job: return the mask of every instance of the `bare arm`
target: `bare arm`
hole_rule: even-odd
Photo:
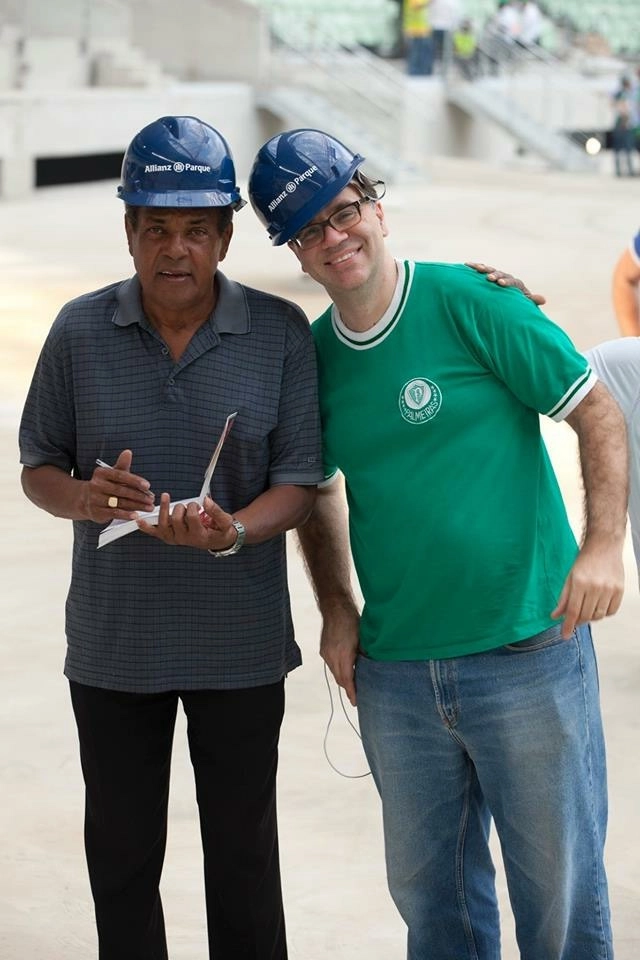
[[[628,460],[625,422],[619,407],[602,383],[598,383],[566,419],[578,435],[585,499],[585,522],[581,549],[567,577],[556,608],[551,615],[555,617],[564,617],[563,636],[568,639],[577,624],[614,614],[621,604],[624,584],[622,549],[625,535],[628,492]]]
[[[351,560],[348,531],[347,510],[342,479],[320,489],[314,509],[307,523],[297,529],[297,533],[308,573],[323,619],[320,652],[338,684],[343,687],[351,703],[356,705],[356,693],[354,679],[354,666],[357,652],[360,614],[351,583]]]
[[[613,303],[616,317],[622,336],[640,336],[640,308],[639,304],[640,288],[640,266],[634,259],[628,249],[619,258],[614,269],[612,289]]]
[[[133,452],[126,450],[121,453],[116,462],[116,469],[96,468],[90,480],[79,480],[54,465],[23,468],[21,479],[24,492],[35,505],[55,516],[75,520],[88,520],[98,523],[105,523],[115,519],[127,519],[132,517],[134,512],[152,509],[154,500],[147,480],[130,472]],[[117,497],[119,502],[116,509],[108,507],[109,497]]]

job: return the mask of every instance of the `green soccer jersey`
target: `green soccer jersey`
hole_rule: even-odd
[[[531,636],[554,623],[550,618],[577,550],[559,488],[540,433],[539,413],[562,421],[590,390],[597,379],[567,336],[518,291],[497,287],[463,265],[401,262],[395,296],[383,319],[363,335],[347,330],[333,306],[312,325],[318,354],[326,476],[340,469],[345,475],[350,513],[351,548],[365,603],[361,626],[361,644],[367,655],[380,660],[409,660],[452,657],[478,652]]]

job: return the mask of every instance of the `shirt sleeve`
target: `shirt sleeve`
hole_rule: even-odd
[[[628,422],[640,399],[640,337],[625,337],[603,343],[587,351],[586,356],[592,368],[607,387],[620,406]]]
[[[56,320],[45,341],[36,366],[23,411],[19,433],[20,461],[26,467],[36,467],[51,464],[71,474],[76,466],[76,444],[74,406],[71,391],[73,377],[69,354],[66,346],[64,310]]]
[[[478,288],[474,281],[471,303],[463,308],[464,326],[470,348],[481,364],[494,374],[524,404],[557,421],[563,421],[596,384],[597,378],[583,354],[579,353],[566,333],[554,323],[531,301],[516,290],[499,288],[485,282],[485,288]]]
[[[321,435],[315,346],[306,318],[297,315],[290,325],[281,385],[277,424],[270,437],[271,453],[269,476],[271,484],[291,484],[314,485],[323,480],[321,445]]]
[[[629,247],[631,255],[636,263],[640,266],[640,230],[632,240]]]
[[[319,489],[329,488],[338,479],[339,473],[338,468],[330,468],[330,472],[328,472],[325,466],[325,479],[318,484]]]

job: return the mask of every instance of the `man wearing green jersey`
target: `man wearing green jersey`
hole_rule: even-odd
[[[392,896],[408,928],[408,960],[499,960],[500,940],[498,911],[488,837],[492,817],[499,833],[522,960],[611,960],[612,948],[603,850],[607,815],[605,758],[590,621],[615,613],[622,597],[627,478],[625,426],[618,407],[568,337],[517,290],[500,290],[464,265],[396,261],[387,248],[381,185],[361,174],[362,157],[318,130],[293,130],[270,139],[256,157],[249,184],[251,202],[275,244],[288,244],[306,272],[323,285],[334,303],[313,325],[318,358],[326,478],[344,474],[349,508],[348,535],[337,482],[326,487],[300,537],[323,617],[321,653],[358,712],[365,750],[382,800],[388,880]],[[586,499],[585,532],[578,549],[539,429],[540,413],[568,422],[579,436]],[[365,603],[361,617],[350,586],[349,541]]]

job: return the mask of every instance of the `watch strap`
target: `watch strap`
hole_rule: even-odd
[[[235,527],[237,535],[235,542],[228,548],[221,550],[215,550],[209,549],[208,553],[215,557],[226,557],[231,556],[239,552],[244,543],[246,535],[246,531],[242,522],[234,518],[231,523]]]

